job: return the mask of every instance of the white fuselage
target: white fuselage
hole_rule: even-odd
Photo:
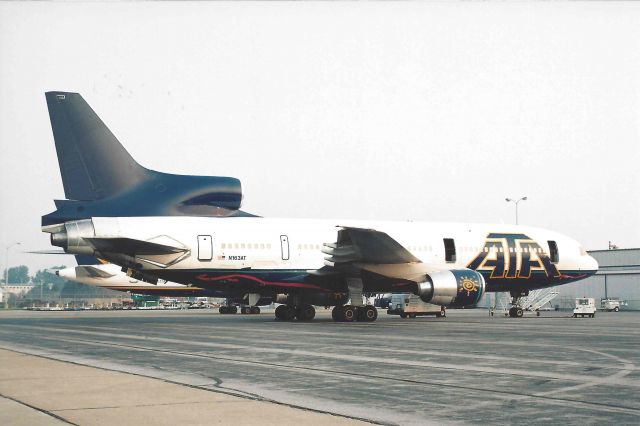
[[[550,256],[550,241],[557,245],[557,256],[553,264],[560,271],[582,271],[595,272],[598,264],[575,240],[555,232],[533,227],[497,224],[433,223],[376,221],[249,218],[163,217],[127,217],[123,218],[93,218],[95,235],[101,237],[124,237],[182,247],[189,250],[183,257],[139,256],[143,269],[157,270],[160,263],[162,269],[251,270],[315,270],[323,267],[325,255],[321,252],[322,244],[336,242],[338,228],[345,226],[374,229],[386,233],[423,262],[435,267],[454,268],[465,268],[484,251],[487,259],[503,259],[507,264],[504,271],[493,270],[491,275],[502,278],[518,278],[514,273],[523,269],[522,265],[508,265],[516,262],[531,261],[533,270],[540,266],[539,257]],[[493,239],[491,244],[487,245],[487,236],[499,234],[520,235],[527,236],[510,242]],[[447,260],[444,239],[454,240],[455,256]]]

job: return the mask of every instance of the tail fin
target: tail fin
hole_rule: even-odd
[[[81,96],[77,93],[59,92],[46,92],[46,97],[66,198],[72,200],[96,200],[111,196],[146,179],[150,172],[136,162]]]

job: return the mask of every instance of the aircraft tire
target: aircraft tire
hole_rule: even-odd
[[[237,306],[232,306],[228,308],[230,309],[229,310],[228,313],[231,314],[237,314],[238,311]]]
[[[368,305],[361,310],[361,317],[360,321],[369,322],[373,322],[377,319],[378,315],[377,309],[374,306]]]
[[[345,322],[353,322],[356,318],[356,309],[354,306],[348,305],[344,307],[342,313],[342,320]]]
[[[407,318],[407,314],[405,313],[401,313],[399,314],[401,318],[405,319]]]
[[[619,312],[620,308],[619,310],[619,307],[616,306],[613,310],[613,311],[618,312]]]
[[[523,317],[523,309],[521,308],[516,308],[515,312],[515,316],[519,318]]]
[[[315,316],[315,308],[311,305],[301,305],[303,306],[299,306],[296,310],[296,317],[297,317],[299,321],[312,321]]]
[[[244,314],[248,314],[249,313],[247,309],[247,307],[244,307],[244,306],[240,308],[240,313],[244,315]]]
[[[285,310],[286,311],[287,310],[287,306],[285,305],[279,305],[275,310],[275,316],[277,320],[282,320],[282,321],[286,320]]]
[[[220,306],[219,309],[219,313],[222,314],[227,314],[228,312],[228,310],[226,306]]]
[[[250,308],[250,313],[253,314],[260,314],[260,308],[256,306]]]

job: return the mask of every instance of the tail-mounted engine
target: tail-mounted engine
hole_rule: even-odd
[[[485,290],[485,282],[483,276],[479,273],[470,269],[459,269],[457,270],[449,270],[432,273],[425,276],[425,281],[417,284],[417,295],[425,302],[439,305],[457,307],[471,306],[478,302]]]

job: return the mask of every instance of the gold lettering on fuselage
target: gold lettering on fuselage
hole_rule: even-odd
[[[479,254],[468,264],[468,268],[481,272],[491,272],[490,279],[503,278],[510,279],[521,278],[526,279],[531,278],[533,271],[543,271],[548,278],[560,276],[556,267],[550,260],[547,254],[536,241],[523,234],[504,234],[492,233],[487,236],[483,247]]]

